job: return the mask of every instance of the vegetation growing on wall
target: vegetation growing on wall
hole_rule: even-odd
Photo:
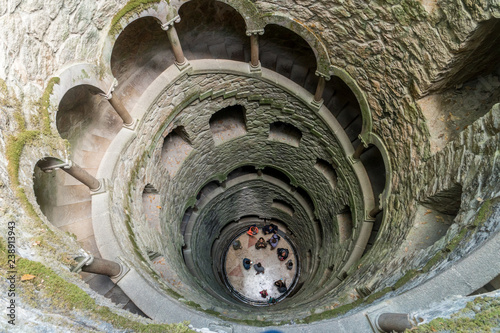
[[[25,146],[35,144],[37,139],[42,139],[44,143],[54,147],[63,143],[58,135],[52,133],[50,125],[50,119],[49,110],[50,98],[55,84],[59,84],[60,80],[57,76],[50,79],[42,96],[35,104],[42,121],[37,124],[34,129],[28,130],[26,128],[25,120],[20,109],[21,104],[16,97],[9,94],[4,82],[1,87],[5,100],[10,101],[9,104],[15,108],[14,117],[17,123],[18,130],[16,134],[11,135],[7,138],[6,155],[8,162],[8,171],[11,182],[12,188],[30,216],[35,218],[39,218],[30,202],[27,198],[23,188],[19,187],[19,171],[21,155]]]
[[[128,19],[133,15],[139,13],[144,10],[148,8],[153,4],[161,2],[163,0],[130,0],[112,19],[110,28],[109,33],[110,36],[114,36],[119,33],[122,29],[122,25],[119,23],[123,18]]]
[[[467,303],[466,307],[449,318],[438,318],[433,320],[429,323],[422,325],[410,330],[406,330],[406,332],[414,332],[418,333],[429,332],[454,332],[458,333],[475,332],[492,332],[499,328],[500,318],[500,299],[488,297],[477,297],[474,301]]]
[[[107,307],[97,305],[95,300],[77,286],[67,281],[52,270],[41,263],[18,257],[16,264],[17,276],[24,280],[19,281],[16,289],[19,294],[26,303],[33,307],[39,308],[44,308],[54,313],[61,314],[71,317],[79,315],[74,310],[78,310],[85,312],[93,313],[98,320],[102,320],[110,323],[115,327],[121,329],[130,330],[134,332],[162,332],[183,333],[194,332],[187,327],[187,322],[176,324],[144,324],[121,316],[114,313]],[[0,275],[5,278],[8,270],[7,250],[5,241],[0,237]]]

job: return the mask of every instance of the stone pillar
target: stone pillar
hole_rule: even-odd
[[[246,31],[246,35],[250,37],[251,54],[250,64],[250,68],[252,72],[260,72],[261,68],[261,66],[259,58],[259,35],[263,35],[264,34],[264,30],[262,29],[258,29],[260,30],[248,30]]]
[[[184,56],[183,52],[178,35],[174,26],[174,23],[180,23],[180,18],[178,15],[160,27],[167,32],[167,35],[173,50],[175,59],[176,66],[182,66],[186,64],[186,60]]]
[[[107,94],[109,95],[104,96],[109,102],[113,108],[117,113],[123,121],[124,125],[126,126],[130,126],[133,124],[134,120],[118,98],[111,93]]]
[[[379,330],[383,332],[403,332],[408,329],[410,329],[414,326],[410,320],[409,315],[405,313],[383,313],[378,317],[376,321],[376,325]]]
[[[127,109],[125,108],[119,99],[115,96],[113,96],[113,92],[118,83],[116,79],[113,79],[113,82],[109,90],[106,94],[104,93],[99,94],[104,97],[107,101],[108,100],[111,105],[123,121],[124,125],[129,127],[133,125],[134,121]]]
[[[383,210],[378,206],[374,208],[369,212],[369,216],[373,218],[377,217],[375,216],[377,215]]]
[[[320,103],[322,99],[322,97],[325,87],[326,81],[324,77],[322,76],[320,76],[318,82],[316,90],[314,97],[314,101],[318,103]]]
[[[101,183],[96,178],[91,175],[86,171],[76,164],[70,161],[68,162],[63,162],[56,158],[48,158],[39,162],[38,165],[42,171],[47,172],[51,172],[57,169],[61,169],[72,176],[79,181],[86,185],[90,190],[94,192],[98,191],[101,187]]]
[[[258,67],[260,62],[259,59],[259,41],[258,34],[254,33],[250,35],[251,53],[251,66],[254,67]]]
[[[82,266],[82,271],[90,273],[105,275],[111,277],[120,275],[121,270],[121,266],[117,263],[113,261],[102,259],[97,258],[93,258],[90,264],[85,264],[87,265]]]
[[[88,187],[91,191],[95,192],[99,190],[101,186],[101,183],[95,178],[86,171],[79,166],[74,163],[71,163],[69,167],[70,168],[67,168],[63,167],[62,170],[74,177],[74,178],[78,180]]]
[[[365,148],[364,143],[362,142],[360,142],[358,146],[357,146],[355,151],[353,155],[353,159],[360,159],[361,154],[364,152]]]

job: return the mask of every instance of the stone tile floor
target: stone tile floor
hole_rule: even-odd
[[[228,281],[234,289],[251,301],[264,302],[271,297],[277,298],[282,295],[274,284],[276,280],[282,279],[286,282],[286,286],[290,287],[296,274],[297,263],[296,258],[289,243],[282,236],[276,248],[272,251],[269,243],[265,249],[256,249],[255,244],[261,236],[267,241],[272,235],[264,235],[260,228],[259,232],[256,236],[251,237],[244,233],[237,238],[241,243],[243,249],[235,250],[231,245],[226,256],[225,266]],[[256,275],[256,271],[253,266],[249,270],[245,270],[243,266],[243,258],[249,258],[256,265],[259,261],[266,270],[263,274]],[[279,261],[277,253],[277,248],[287,248],[289,251],[289,257],[284,261]],[[259,292],[264,289],[267,290],[269,296],[266,299],[262,298]],[[290,258],[294,265],[292,270],[286,269],[286,263]]]

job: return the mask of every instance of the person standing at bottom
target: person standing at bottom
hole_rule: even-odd
[[[261,274],[263,274],[265,269],[264,268],[261,264],[260,262],[254,265],[254,269],[257,271],[256,275],[263,273]]]

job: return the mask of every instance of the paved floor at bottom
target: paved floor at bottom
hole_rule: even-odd
[[[276,298],[282,295],[274,284],[275,281],[282,279],[285,281],[287,288],[291,285],[296,273],[297,264],[295,255],[289,243],[282,237],[275,249],[271,251],[271,247],[267,242],[267,247],[263,249],[256,249],[255,244],[261,236],[267,241],[272,236],[269,234],[265,236],[260,228],[259,232],[256,236],[251,237],[244,233],[237,238],[241,243],[242,249],[235,250],[232,246],[228,249],[225,265],[228,281],[234,289],[247,298],[254,301],[265,301],[271,297]],[[287,259],[283,261],[278,260],[277,248],[285,248],[289,250],[289,255]],[[245,270],[243,266],[243,258],[249,258],[253,263],[249,270]],[[263,274],[255,274],[257,273],[253,266],[260,262],[265,269]],[[286,267],[286,263],[290,258],[293,263],[293,269],[289,271]],[[266,299],[261,297],[260,292],[265,289],[269,295]]]

